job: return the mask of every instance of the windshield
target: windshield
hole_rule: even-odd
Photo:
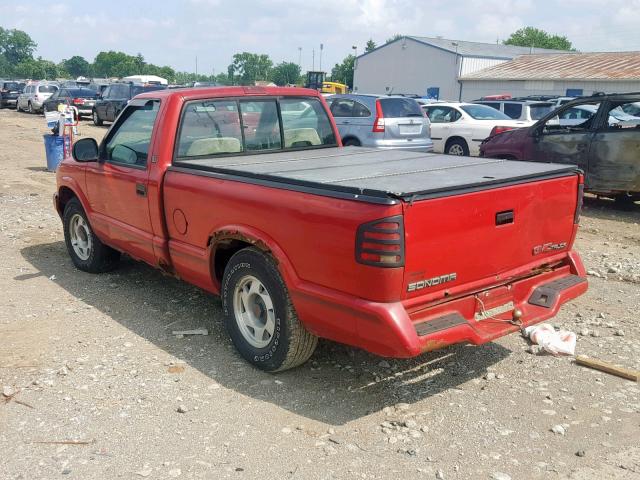
[[[534,104],[530,105],[530,115],[533,120],[539,120],[547,114],[551,112],[553,108],[553,105],[549,103],[543,104]]]
[[[490,107],[483,105],[466,105],[459,107],[474,119],[479,120],[511,120],[511,118],[503,113]]]
[[[389,118],[418,117],[423,117],[423,115],[419,105],[414,99],[400,98],[383,98],[379,100],[381,105],[384,117]]]
[[[95,91],[88,88],[80,88],[78,89],[72,89],[68,90],[69,94],[70,97],[79,98],[95,98],[97,97],[97,93]]]
[[[139,94],[146,92],[158,90],[162,90],[168,88],[164,85],[150,85],[146,86],[138,85],[139,86],[134,85],[133,87],[132,85],[132,97],[133,97]]]
[[[58,87],[57,87],[53,85],[42,85],[38,87],[38,92],[41,93],[53,93],[58,90]]]

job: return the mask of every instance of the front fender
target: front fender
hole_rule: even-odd
[[[65,189],[71,190],[73,196],[77,197],[90,220],[93,215],[93,210],[91,209],[89,201],[77,179],[72,176],[64,174],[58,175],[58,183],[56,193],[54,196],[54,201],[55,207],[60,217],[62,218],[64,211],[64,206],[69,199],[63,193]]]

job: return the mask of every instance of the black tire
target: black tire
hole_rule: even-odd
[[[316,336],[308,332],[300,322],[291,301],[285,284],[272,258],[255,248],[246,248],[234,254],[226,265],[222,281],[221,294],[225,326],[237,350],[244,359],[256,367],[269,372],[283,371],[300,365],[308,360],[316,348],[318,340]],[[236,320],[236,300],[240,288],[248,278],[257,279],[265,289],[263,290],[272,302],[274,323],[273,334],[268,338],[266,346],[259,348],[251,344],[242,332],[239,320]],[[255,301],[251,307],[254,311],[258,308]]]
[[[353,138],[348,138],[347,140],[343,141],[343,146],[361,146],[361,144],[357,139]]]
[[[69,201],[65,207],[63,217],[63,225],[65,242],[69,254],[75,266],[81,270],[92,273],[100,273],[110,271],[116,267],[120,257],[120,252],[102,243],[93,231],[86,215],[78,199],[74,198]],[[83,219],[88,230],[87,238],[90,245],[87,250],[87,257],[83,258],[77,253],[72,243],[71,228],[71,222],[76,220],[78,216]]]
[[[102,126],[103,124],[103,122],[99,117],[96,110],[94,109],[92,112],[92,116],[93,122],[95,126]]]
[[[622,195],[618,195],[614,197],[615,204],[622,207],[628,207],[632,206],[636,203],[635,202],[639,200],[639,198],[631,195],[627,195],[623,194]]]
[[[462,139],[455,139],[448,142],[447,144],[445,153],[449,155],[464,156],[469,156],[469,149],[467,143]]]

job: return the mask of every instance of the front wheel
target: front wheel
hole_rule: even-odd
[[[298,318],[284,282],[271,257],[254,248],[247,248],[238,252],[229,260],[224,273],[221,292],[225,326],[236,348],[242,357],[250,363],[263,370],[272,372],[285,370],[301,365],[311,356],[317,345],[317,337],[307,331]]]
[[[99,117],[96,110],[93,110],[92,114],[93,122],[95,126],[102,126],[103,124],[103,122]]]
[[[33,107],[31,102],[28,102],[27,112],[31,114],[34,113]]]
[[[75,266],[81,270],[92,273],[99,273],[112,270],[117,264],[121,253],[102,243],[92,230],[86,215],[79,201],[75,198],[67,203],[63,216],[64,237],[68,252]]]
[[[450,142],[447,146],[446,152],[448,155],[461,156],[469,156],[469,149],[467,143],[463,140],[457,139]]]

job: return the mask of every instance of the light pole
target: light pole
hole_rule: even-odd
[[[298,47],[299,53],[299,66],[302,71],[302,47]]]
[[[320,47],[319,65],[319,71],[322,71],[322,59],[323,49],[323,45],[321,42]]]

